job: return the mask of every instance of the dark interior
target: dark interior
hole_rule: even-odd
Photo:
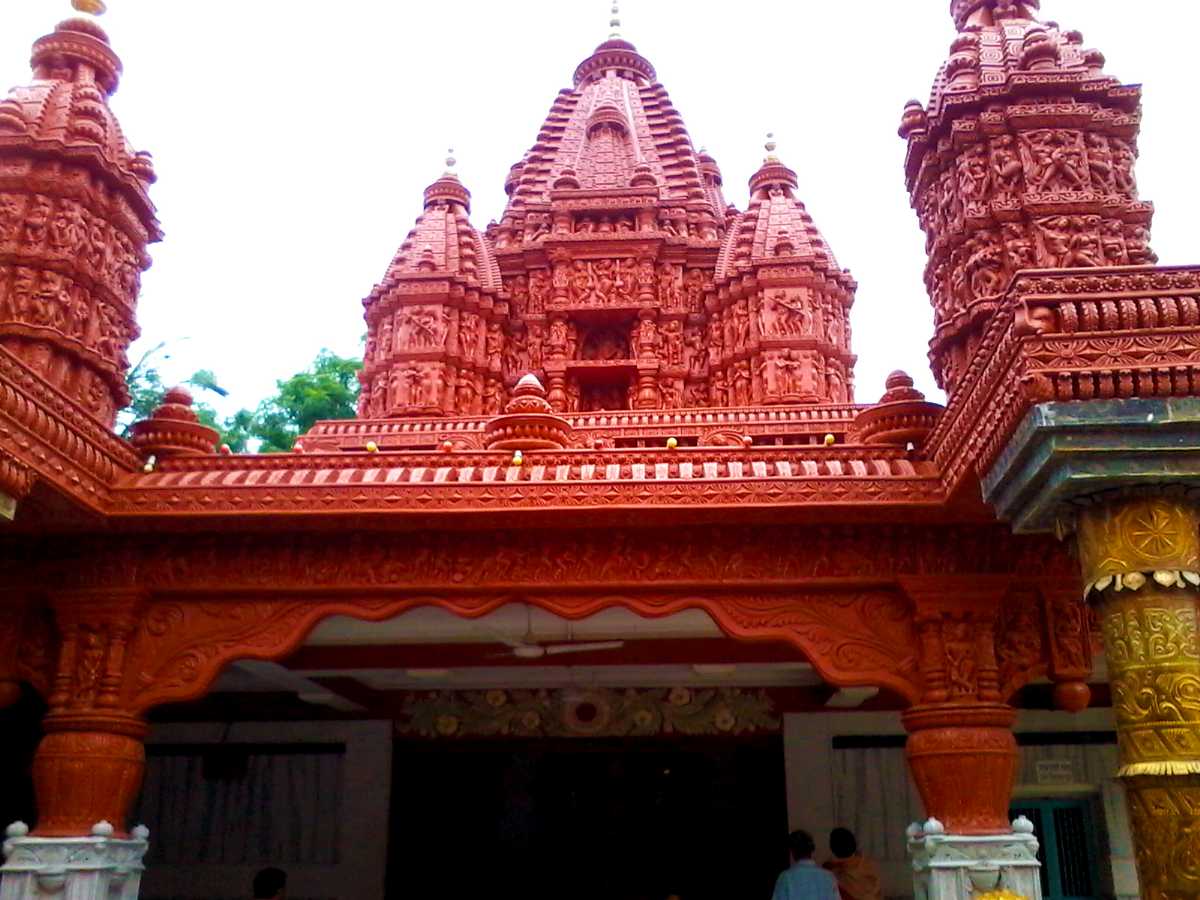
[[[782,740],[776,736],[749,741],[634,739],[511,741],[471,743],[397,743],[395,752],[388,896],[519,897],[528,900],[650,900],[676,894],[684,900],[769,896],[778,873],[786,866],[786,810]]]

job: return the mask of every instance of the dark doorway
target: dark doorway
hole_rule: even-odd
[[[17,820],[35,825],[36,816],[31,768],[35,751],[42,735],[42,719],[46,710],[44,702],[29,686],[23,686],[20,697],[15,704],[0,710],[0,770],[0,829]]]
[[[1023,800],[1010,811],[1011,818],[1023,815],[1032,821],[1039,844],[1038,857],[1042,867],[1040,873],[1044,900],[1091,900],[1101,895],[1097,875],[1099,858],[1095,831],[1096,803],[1090,799],[1051,799]]]
[[[787,825],[782,740],[778,737],[750,741],[574,740],[570,741],[396,744],[388,897],[414,896],[415,884],[446,897],[495,896],[540,900],[648,900],[676,893],[686,900],[769,896],[775,879],[786,863],[783,847]]]

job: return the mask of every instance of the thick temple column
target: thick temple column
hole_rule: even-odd
[[[910,770],[923,802],[927,820],[908,829],[918,895],[934,900],[959,900],[981,892],[1008,890],[1029,898],[1041,897],[1037,844],[1028,821],[1009,822],[1008,812],[1018,764],[1018,747],[1012,730],[1017,711],[1003,701],[996,651],[996,624],[1007,586],[1003,581],[921,578],[902,581],[916,607],[922,687],[921,701],[904,712],[903,721],[909,736],[905,750]]]
[[[72,900],[136,897],[148,833],[142,827],[126,832],[127,816],[141,786],[145,764],[144,743],[146,724],[143,717],[122,707],[121,699],[127,671],[126,652],[145,596],[140,590],[118,590],[57,593],[51,600],[58,631],[58,651],[48,698],[49,710],[44,721],[45,735],[36,752],[32,770],[39,818],[31,833],[26,823],[12,823],[6,833],[1,899],[16,900],[61,890]]]
[[[1200,690],[1200,646],[1196,637],[1200,592],[1200,499],[1181,495],[1123,497],[1091,506],[1079,515],[1077,538],[1085,588],[1096,605],[1103,633],[1120,749],[1120,778],[1124,783],[1133,827],[1138,871],[1144,898],[1200,897]]]
[[[1197,605],[1200,600],[1200,476],[1193,461],[1200,442],[1200,402],[1193,398],[1135,399],[1100,402],[1044,403],[1032,409],[984,479],[985,498],[1020,532],[1054,531],[1075,537],[1082,573],[1081,594],[1092,602],[1101,624],[1121,753],[1120,777],[1126,789],[1143,898],[1200,897],[1200,648],[1197,637]]]

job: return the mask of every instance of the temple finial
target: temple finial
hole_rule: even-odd
[[[779,161],[775,155],[777,144],[773,132],[768,132],[766,135],[766,140],[764,146],[767,153],[766,161]]]
[[[454,169],[456,165],[457,161],[454,155],[454,148],[450,147],[447,151],[447,155],[445,159],[446,170],[445,175],[454,175],[455,173]]]
[[[610,35],[610,39],[616,39],[620,37],[620,24],[619,5],[618,0],[614,0],[611,10],[610,26],[612,30]]]
[[[71,0],[71,5],[76,11],[96,16],[102,15],[106,12],[107,8],[104,0]]]

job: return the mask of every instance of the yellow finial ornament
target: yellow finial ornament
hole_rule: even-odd
[[[777,161],[775,154],[777,146],[774,135],[771,131],[766,134],[766,141],[764,145],[767,154],[766,161]]]
[[[76,11],[96,16],[104,14],[107,8],[104,0],[71,0],[72,6]]]

